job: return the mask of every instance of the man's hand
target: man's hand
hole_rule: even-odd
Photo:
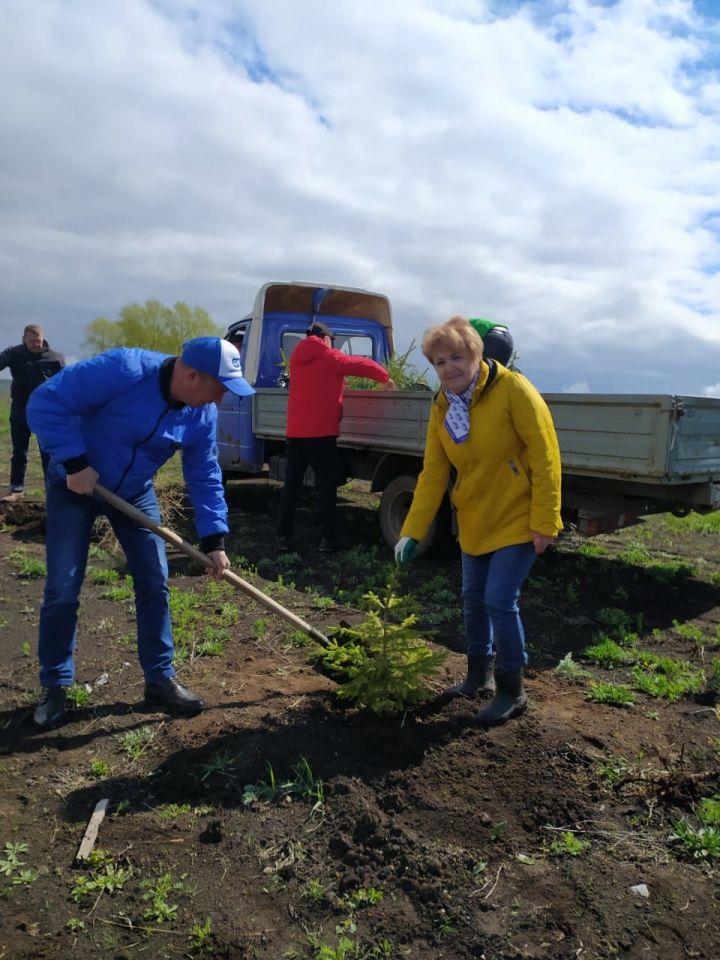
[[[407,537],[402,537],[396,544],[394,550],[396,563],[401,566],[409,564],[414,558],[418,542],[417,540]]]
[[[207,555],[213,564],[213,568],[208,567],[207,571],[209,575],[215,578],[221,578],[224,570],[230,569],[231,564],[224,550],[216,550],[208,553]]]
[[[68,489],[72,492],[81,495],[93,495],[95,484],[99,478],[99,474],[91,467],[87,467],[82,470],[72,474],[68,474],[66,478],[66,484]]]
[[[555,538],[551,536],[544,535],[535,531],[531,531],[536,555],[540,555],[544,553],[547,548],[552,544]]]

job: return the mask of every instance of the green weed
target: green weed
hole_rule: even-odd
[[[608,669],[625,665],[633,661],[634,657],[631,653],[624,649],[614,640],[608,637],[604,637],[597,642],[585,648],[582,652],[581,657]]]
[[[100,594],[100,598],[118,602],[124,602],[132,599],[134,595],[133,582],[132,577],[125,576],[123,583],[116,586],[111,586]]]
[[[227,751],[218,751],[213,754],[208,762],[196,765],[199,770],[202,771],[200,778],[201,782],[205,782],[210,776],[217,775],[222,776],[230,780],[235,779],[235,769],[234,764],[236,758]]]
[[[183,884],[174,882],[170,873],[165,873],[154,880],[148,880],[142,881],[141,885],[146,891],[142,896],[143,901],[149,901],[149,905],[145,910],[143,916],[145,920],[157,923],[161,923],[176,919],[177,915],[177,905],[168,902],[168,896],[174,892],[183,889]]]
[[[705,798],[700,801],[698,812],[698,816],[700,820],[705,826],[720,827],[720,795],[716,795],[712,797]]]
[[[630,628],[632,624],[632,618],[623,609],[612,607],[606,607],[598,610],[595,616],[597,621],[607,634],[614,636],[623,636]]]
[[[301,892],[301,896],[305,897],[316,903],[319,903],[327,900],[327,889],[321,881],[312,878],[305,886]]]
[[[638,657],[640,665],[635,667],[632,672],[634,686],[648,695],[673,701],[689,693],[699,692],[703,688],[704,677],[702,671],[686,662],[660,656],[647,652],[641,652]]]
[[[573,660],[572,653],[568,652],[560,661],[554,671],[560,676],[567,680],[574,682],[581,682],[586,678],[591,676],[590,672],[583,668]]]
[[[673,822],[673,832],[670,837],[671,841],[676,841],[680,843],[686,852],[696,859],[711,859],[720,858],[720,827],[711,825],[694,827],[684,818]]]
[[[288,638],[288,643],[290,646],[299,648],[312,646],[314,641],[308,635],[304,630],[295,630]]]
[[[302,757],[293,769],[291,778],[282,782],[278,781],[272,766],[268,761],[266,765],[268,772],[267,780],[245,786],[243,790],[242,799],[243,804],[247,806],[259,801],[266,803],[277,802],[287,797],[297,797],[313,803],[313,812],[321,810],[324,799],[324,789],[322,780],[314,776],[307,760]]]
[[[559,839],[551,843],[548,848],[550,853],[555,856],[569,856],[576,857],[581,855],[587,851],[591,846],[591,842],[577,837],[572,831],[564,831]]]
[[[96,758],[91,761],[90,766],[90,775],[95,778],[100,779],[108,776],[111,771],[109,764],[104,760],[100,758]]]
[[[148,748],[156,733],[149,727],[145,726],[136,730],[130,731],[122,736],[120,740],[120,744],[122,749],[132,761],[136,761],[143,755]]]
[[[697,646],[704,646],[705,634],[698,626],[690,622],[683,623],[673,620],[673,629],[676,634],[682,638],[690,640]]]
[[[366,906],[377,904],[384,899],[384,894],[382,890],[377,888],[372,887],[370,888],[360,888],[352,893],[345,896],[339,901],[340,906],[353,912]]]
[[[586,698],[594,702],[615,706],[631,706],[635,703],[633,693],[628,687],[620,684],[593,682],[586,693]]]
[[[81,876],[74,880],[70,895],[76,903],[87,897],[105,893],[112,894],[121,889],[131,876],[131,868],[121,867],[115,863],[112,856],[100,849],[95,849],[88,858],[88,865],[91,869],[90,874]]]
[[[496,842],[504,836],[508,825],[506,821],[500,821],[493,825],[489,833],[489,838],[492,842]]]
[[[253,632],[256,639],[262,639],[267,635],[268,621],[263,618],[258,618],[253,625]]]
[[[609,786],[614,786],[625,778],[633,769],[633,764],[623,756],[609,758],[605,762],[599,763],[597,767],[597,772],[600,778]]]
[[[192,809],[190,803],[169,803],[160,808],[158,812],[160,817],[163,819],[172,820],[191,813]]]
[[[79,709],[88,706],[91,701],[91,694],[84,686],[77,684],[73,684],[67,688],[67,702],[72,708]]]
[[[24,547],[17,547],[9,552],[6,559],[15,567],[18,576],[25,579],[42,579],[46,577],[47,571],[45,562],[39,559],[28,557]]]
[[[195,923],[191,928],[189,939],[192,946],[197,950],[203,951],[212,949],[212,920],[207,916],[203,924]]]
[[[608,556],[608,550],[599,544],[589,543],[583,543],[576,549],[579,555],[589,558],[598,558]]]
[[[106,568],[90,568],[88,571],[88,578],[92,583],[100,585],[115,584],[119,579],[119,574],[117,570]]]
[[[3,854],[0,860],[0,874],[10,877],[16,870],[25,865],[25,861],[20,859],[22,855],[28,852],[28,844],[22,842],[18,843],[6,842],[4,846]]]

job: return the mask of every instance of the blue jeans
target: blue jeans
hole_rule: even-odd
[[[47,519],[46,542],[47,576],[40,616],[38,653],[40,665],[40,682],[42,686],[69,686],[74,680],[73,653],[76,645],[79,597],[85,574],[93,521],[101,514],[106,514],[123,549],[134,584],[138,651],[146,682],[153,683],[174,676],[173,659],[174,651],[169,609],[168,568],[164,544],[161,538],[99,500],[70,492],[63,479],[51,466],[47,486]],[[129,502],[157,522],[161,522],[155,492],[152,486]]]
[[[496,659],[495,669],[499,673],[518,673],[527,663],[524,631],[518,608],[518,600],[522,586],[536,558],[532,542],[502,548],[490,553],[477,556],[462,553],[462,592],[468,655],[490,655],[495,649]]]

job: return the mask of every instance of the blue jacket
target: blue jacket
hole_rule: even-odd
[[[196,409],[170,400],[169,392],[172,358],[148,350],[117,348],[65,368],[33,392],[28,403],[27,420],[42,449],[51,456],[50,470],[75,472],[88,464],[99,473],[99,482],[127,501],[151,486],[153,476],[177,450],[181,451],[183,473],[195,514],[197,533],[202,538],[228,532],[226,507],[216,445],[217,408],[212,403]]]

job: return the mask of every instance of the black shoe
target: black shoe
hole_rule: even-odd
[[[34,725],[43,730],[49,730],[59,725],[64,719],[67,688],[59,686],[43,688],[33,715]]]
[[[276,544],[275,544],[277,552],[292,552],[294,549],[293,544],[291,538],[283,536],[278,536],[276,539]]]
[[[326,537],[322,537],[320,541],[318,550],[322,553],[334,553],[337,549],[337,545],[336,541]]]
[[[175,677],[171,677],[152,684],[146,682],[144,691],[146,703],[164,706],[176,712],[187,714],[199,713],[205,708],[206,704],[204,700],[181,685]]]

